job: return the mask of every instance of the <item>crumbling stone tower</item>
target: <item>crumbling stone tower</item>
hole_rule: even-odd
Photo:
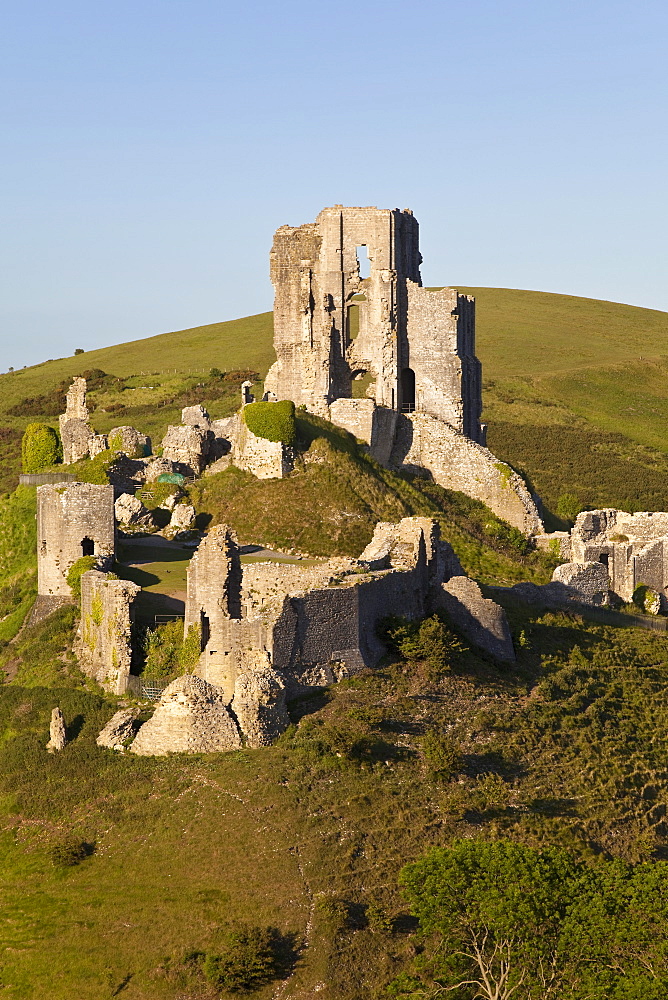
[[[269,372],[264,388],[275,398],[291,400],[327,417],[332,401],[353,396],[353,382],[366,376],[369,383],[366,393],[378,406],[401,412],[423,411],[443,421],[472,440],[483,444],[481,424],[481,366],[475,355],[475,301],[451,288],[433,292],[421,287],[418,223],[411,211],[337,206],[322,210],[315,222],[296,228],[284,226],[276,231],[271,256],[271,278],[275,288],[274,337],[277,360]],[[362,278],[360,266],[365,251],[368,256],[370,275]]]
[[[70,464],[78,461],[88,456],[90,439],[93,433],[88,423],[89,413],[87,406],[87,384],[85,379],[77,376],[73,381],[66,395],[66,414],[61,414],[59,419],[61,439],[63,444],[63,464]]]
[[[114,486],[75,482],[41,486],[37,488],[37,543],[38,565],[38,594],[69,597],[71,592],[66,580],[69,569],[81,556],[94,555],[101,570],[111,569],[115,549]]]

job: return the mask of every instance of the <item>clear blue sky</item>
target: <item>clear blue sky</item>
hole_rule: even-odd
[[[267,256],[276,226],[311,221],[322,207],[336,203],[412,208],[420,222],[425,282],[530,288],[617,300],[666,310],[668,7],[665,2],[452,0],[358,1],[117,0],[112,2],[26,0],[4,7],[0,46],[1,157],[0,370],[171,330],[271,309]]]

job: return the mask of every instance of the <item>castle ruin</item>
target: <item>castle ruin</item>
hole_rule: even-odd
[[[115,549],[114,489],[112,485],[100,485],[78,482],[38,486],[37,491],[37,537],[38,595],[69,597],[72,593],[67,581],[68,570],[83,556],[94,556],[99,569],[109,569],[113,561]]]
[[[485,427],[481,423],[481,365],[475,354],[475,304],[473,298],[450,288],[432,291],[421,286],[418,224],[411,211],[336,206],[322,210],[314,223],[277,229],[271,253],[271,278],[275,288],[274,342],[277,358],[265,380],[265,398],[291,400],[345,428],[367,443],[373,456],[382,464],[432,476],[439,484],[481,499],[497,514],[529,535],[544,530],[537,508],[521,477],[485,448]],[[368,255],[369,275],[364,278],[360,267],[362,255]]]

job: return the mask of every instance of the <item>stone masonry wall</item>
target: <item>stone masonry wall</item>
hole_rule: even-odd
[[[360,559],[332,559],[316,565],[261,563],[243,567],[239,605],[233,612],[225,596],[230,590],[229,578],[235,564],[230,548],[235,544],[227,529],[222,529],[225,545],[215,533],[203,541],[189,571],[186,628],[203,612],[208,618],[208,637],[196,671],[202,678],[222,688],[226,696],[231,698],[238,675],[256,670],[258,663],[267,662],[283,676],[289,695],[313,685],[325,684],[376,662],[384,650],[376,635],[377,620],[390,614],[418,617],[426,613],[431,593],[451,570],[461,571],[448,545],[440,540],[437,523],[427,518],[405,518],[398,525],[381,524]]]
[[[241,418],[238,424],[238,428],[234,454],[234,464],[260,479],[283,478],[290,474],[294,466],[294,450],[280,442],[273,442],[255,435]]]
[[[115,548],[114,500],[114,486],[83,483],[64,483],[37,487],[37,528],[38,594],[70,596],[71,592],[66,580],[67,573],[73,564],[84,555],[94,555],[102,569],[112,564]]]
[[[339,398],[330,404],[330,418],[333,423],[347,430],[357,438],[367,443],[371,454],[381,465],[388,466],[392,452],[398,415],[397,411],[377,406],[372,399]]]
[[[523,480],[506,463],[500,463],[488,449],[457,432],[443,422],[425,413],[403,414],[400,419],[392,461],[395,466],[404,467],[418,474],[428,471],[437,483],[449,489],[460,491],[485,503],[500,517],[527,534],[542,532],[542,523],[536,506]]]
[[[121,695],[126,692],[131,668],[132,654],[132,644],[133,602],[142,588],[136,584],[128,581],[111,578],[106,574],[93,570],[82,575],[81,582],[81,616],[80,635],[76,645],[76,651],[82,671],[97,681],[112,694]]]
[[[659,592],[668,595],[668,512],[639,512],[632,514],[620,510],[608,508],[580,513],[571,533],[571,556],[575,563],[602,562],[606,567],[609,575],[611,591],[626,602],[630,601],[637,586],[643,584],[650,586]]]

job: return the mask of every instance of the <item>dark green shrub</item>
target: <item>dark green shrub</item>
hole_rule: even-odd
[[[58,433],[50,426],[39,423],[31,423],[27,427],[22,440],[22,464],[24,473],[34,473],[54,464],[62,457]]]
[[[295,444],[296,438],[295,405],[290,399],[277,402],[262,401],[249,404],[243,408],[243,417],[246,425],[252,433],[261,438],[291,446]]]
[[[97,563],[96,556],[84,556],[77,560],[70,568],[67,574],[66,580],[72,591],[74,597],[79,601],[81,596],[81,577],[84,573],[96,568]]]
[[[506,544],[517,550],[522,555],[526,555],[533,549],[533,543],[520,530],[501,520],[494,517],[486,521],[483,526],[486,537],[491,538],[495,540]]]
[[[73,837],[69,837],[52,847],[50,851],[50,858],[53,866],[63,868],[72,867],[78,864],[92,853],[90,845]]]
[[[462,765],[462,756],[459,746],[450,738],[430,731],[421,739],[421,747],[432,777],[442,780],[447,780],[460,772]]]
[[[223,989],[233,992],[248,992],[256,989],[269,982],[280,974],[281,968],[280,952],[281,936],[276,929],[256,926],[234,929],[229,933],[224,952],[219,955],[206,954],[203,965],[203,971],[206,979],[217,989]]]
[[[463,646],[446,627],[437,614],[421,621],[412,621],[396,616],[388,617],[379,623],[379,634],[381,639],[404,659],[411,661],[424,661],[434,673],[439,674],[449,671],[455,655],[463,650]]]

